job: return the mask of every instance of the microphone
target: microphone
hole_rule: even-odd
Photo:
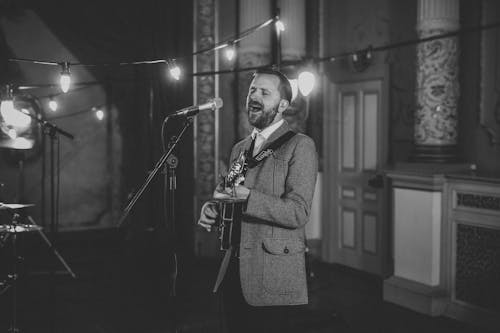
[[[217,97],[217,98],[212,99],[207,102],[203,104],[191,106],[182,109],[177,111],[172,114],[168,115],[170,117],[187,116],[185,117],[193,116],[197,114],[201,111],[208,110],[214,110],[218,108],[222,107],[223,103],[222,99]]]

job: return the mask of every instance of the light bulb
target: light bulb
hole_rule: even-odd
[[[179,67],[177,66],[170,68],[170,70],[169,71],[171,76],[176,80],[180,80],[181,71]]]
[[[176,80],[180,80],[181,70],[177,64],[176,65],[175,59],[171,59],[173,60],[168,61],[168,67],[170,76]]]
[[[71,82],[70,72],[69,67],[69,63],[67,62],[65,62],[61,64],[62,68],[60,79],[60,83],[61,89],[63,92],[63,93],[67,93],[69,90]]]
[[[98,109],[95,113],[96,116],[99,121],[103,120],[104,116],[104,112],[102,110]]]
[[[307,96],[311,93],[314,88],[316,79],[314,74],[310,72],[306,71],[299,73],[298,80],[298,88],[301,93],[303,96]]]
[[[278,32],[282,32],[285,31],[285,27],[284,23],[280,20],[277,20],[275,24],[276,28]]]
[[[63,93],[67,93],[69,90],[69,89],[71,82],[71,78],[69,74],[66,74],[62,73],[60,79],[60,81],[61,89]]]
[[[58,104],[56,100],[55,102],[55,100],[51,98],[49,101],[48,105],[49,105],[50,110],[54,111],[53,112],[57,111],[58,107]]]
[[[230,45],[226,47],[225,51],[225,55],[228,61],[232,61],[236,53],[234,46]]]

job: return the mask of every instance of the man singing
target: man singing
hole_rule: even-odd
[[[221,283],[225,315],[229,332],[283,332],[289,330],[288,323],[293,314],[308,302],[305,262],[305,224],[308,222],[317,174],[317,155],[313,140],[306,135],[293,133],[283,117],[283,113],[291,103],[292,93],[289,81],[280,71],[265,69],[254,73],[246,101],[249,122],[254,128],[250,136],[237,143],[232,149],[230,161],[234,162],[242,152],[246,154],[248,163],[243,183],[232,188],[217,187],[213,198],[223,198],[232,195],[246,200],[243,210],[240,242],[227,251],[217,283]],[[207,202],[202,209],[199,224],[209,230],[214,225],[218,212],[214,202]]]

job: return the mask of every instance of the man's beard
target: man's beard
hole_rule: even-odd
[[[263,105],[258,102],[254,101],[250,101],[247,107],[247,111],[249,122],[251,125],[258,129],[263,129],[270,125],[274,120],[278,112],[278,105],[276,105],[270,109],[264,110]],[[255,115],[254,112],[259,112]]]

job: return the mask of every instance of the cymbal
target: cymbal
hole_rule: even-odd
[[[0,201],[0,210],[7,209],[18,209],[22,208],[31,207],[35,206],[35,204],[13,204],[1,203]]]
[[[3,232],[11,233],[28,232],[34,231],[43,229],[42,228],[42,227],[37,225],[23,224],[19,224],[11,225],[8,224],[4,225],[0,225],[0,233]]]

